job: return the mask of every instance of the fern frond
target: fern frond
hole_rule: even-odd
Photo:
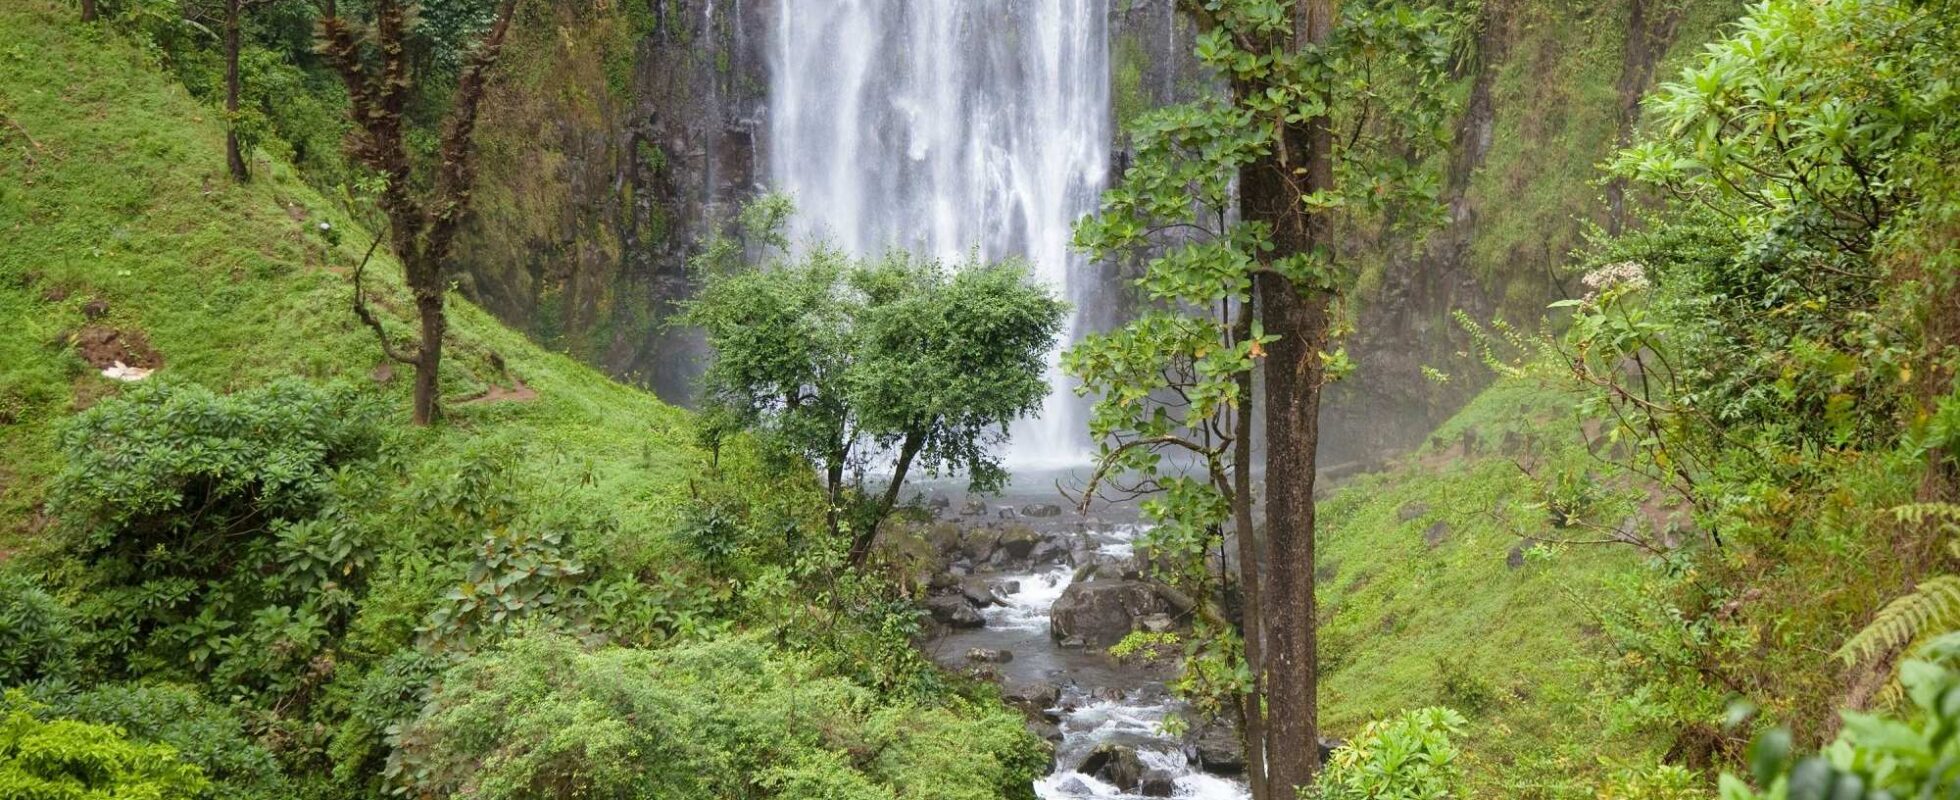
[[[1882,652],[1895,651],[1919,639],[1960,628],[1960,575],[1941,575],[1924,580],[1914,591],[1887,604],[1865,628],[1849,639],[1837,653],[1837,657],[1849,664],[1865,661]]]
[[[1936,502],[1899,505],[1891,509],[1895,519],[1902,523],[1915,526],[1923,525],[1930,519],[1950,524],[1960,521],[1960,504]]]

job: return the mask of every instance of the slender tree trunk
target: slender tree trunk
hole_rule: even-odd
[[[862,529],[853,531],[853,539],[849,554],[849,563],[854,567],[861,566],[868,556],[877,535],[878,528],[895,506],[912,463],[923,444],[923,436],[908,435],[902,443],[891,480],[871,517],[862,521]]]
[[[420,426],[431,425],[440,415],[439,398],[439,374],[446,323],[443,292],[439,286],[432,289],[419,288],[415,290],[417,308],[420,321],[420,343],[416,358],[413,409],[413,423]]]
[[[226,71],[225,75],[226,85],[225,103],[226,121],[226,156],[228,169],[234,181],[243,182],[249,179],[248,166],[242,154],[237,130],[241,91],[240,66],[242,0],[226,0],[223,38]]]
[[[97,0],[81,0],[81,21],[85,23],[93,22],[97,20],[99,15]]]
[[[840,504],[846,457],[841,449],[833,453],[826,463],[826,479],[827,502],[826,521],[833,540],[841,533]]]
[[[1317,465],[1318,417],[1325,368],[1321,358],[1329,331],[1329,297],[1324,287],[1301,285],[1277,274],[1260,273],[1254,285],[1265,333],[1278,337],[1267,349],[1265,376],[1268,576],[1266,606],[1269,729],[1267,735],[1271,796],[1276,800],[1295,800],[1309,795],[1318,765],[1314,483]],[[1241,209],[1243,217],[1272,225],[1276,258],[1305,253],[1331,258],[1328,222],[1323,215],[1307,214],[1301,196],[1332,185],[1331,136],[1325,116],[1281,126],[1273,154],[1241,172]],[[1327,42],[1333,19],[1331,0],[1294,0],[1294,48],[1301,49]]]
[[[1254,800],[1267,800],[1270,796],[1266,766],[1266,733],[1264,701],[1263,634],[1261,623],[1264,612],[1261,589],[1263,565],[1266,560],[1258,541],[1254,523],[1251,484],[1253,385],[1249,370],[1236,379],[1241,403],[1234,419],[1232,489],[1232,507],[1241,580],[1242,609],[1240,626],[1245,658],[1253,680],[1250,690],[1240,698],[1241,729],[1247,767],[1248,783]],[[1240,342],[1250,339],[1254,310],[1249,302],[1241,311],[1235,326],[1234,339]]]

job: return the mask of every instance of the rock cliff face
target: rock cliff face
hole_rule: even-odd
[[[465,246],[465,291],[508,321],[551,345],[683,403],[689,400],[703,354],[696,338],[668,324],[676,302],[691,290],[686,262],[742,203],[765,189],[769,51],[790,0],[627,0],[619,4],[558,1],[528,4],[509,51],[509,73],[485,122],[483,172],[476,222]],[[1454,147],[1441,164],[1448,221],[1422,241],[1388,243],[1376,254],[1354,302],[1358,332],[1346,343],[1361,370],[1329,393],[1323,462],[1366,461],[1410,446],[1484,381],[1450,312],[1459,309],[1482,321],[1498,314],[1530,328],[1562,290],[1564,265],[1590,225],[1616,229],[1640,199],[1598,179],[1595,166],[1636,129],[1640,99],[1669,59],[1690,51],[1737,8],[1731,0],[1633,0],[1577,5],[1534,0],[1484,0],[1477,40],[1461,64],[1464,110],[1455,124]],[[1110,96],[1117,125],[1110,171],[1119,178],[1132,152],[1120,127],[1146,110],[1215,90],[1191,53],[1196,31],[1169,0],[1110,0]],[[1090,330],[1112,326],[1130,310],[1122,291],[1110,291],[1082,320]],[[1137,264],[1098,265],[1098,280],[1121,287]],[[1424,379],[1425,365],[1452,376],[1446,384]]]
[[[463,290],[507,321],[553,346],[652,388],[669,401],[689,401],[702,354],[697,337],[665,324],[690,287],[685,262],[749,198],[759,192],[767,42],[777,9],[776,0],[631,0],[618,4],[560,1],[528,4],[508,49],[507,74],[484,120],[482,177],[476,218],[461,253],[467,269]]]

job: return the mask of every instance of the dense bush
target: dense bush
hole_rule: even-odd
[[[165,745],[176,751],[181,760],[198,768],[212,783],[209,796],[217,800],[283,800],[293,796],[276,758],[265,748],[245,734],[242,723],[227,710],[212,703],[185,687],[158,685],[109,684],[52,702],[55,713],[84,722],[113,726],[136,741]]]
[[[0,573],[0,686],[10,686],[43,680],[66,678],[76,666],[75,642],[78,636],[70,610],[25,577]]]
[[[1762,792],[1753,791],[1741,778],[1724,774],[1721,783],[1721,800],[1896,800],[1960,797],[1960,634],[1950,634],[1928,644],[1917,659],[1906,661],[1900,672],[1910,701],[1906,719],[1844,711],[1844,730],[1821,754],[1794,759],[1789,732],[1773,730],[1756,739],[1750,750],[1751,769]]]
[[[1319,800],[1441,800],[1462,796],[1462,767],[1451,737],[1461,733],[1467,721],[1448,708],[1433,707],[1409,711],[1392,718],[1369,723],[1360,733],[1332,754],[1318,782]]]
[[[804,797],[817,786],[843,797],[978,798],[1027,795],[1045,760],[1040,749],[1013,718],[998,710],[881,706],[875,695],[842,679],[826,678],[756,642],[739,639],[684,645],[653,651],[613,648],[586,650],[570,638],[542,632],[526,635],[464,661],[444,674],[424,714],[402,729],[390,772],[402,787],[416,793],[489,799],[563,797],[651,798]]]
[[[288,380],[227,396],[192,386],[143,385],[81,413],[63,430],[61,442],[68,463],[52,486],[50,507],[68,535],[68,553],[86,564],[76,586],[84,598],[78,608],[90,627],[89,641],[114,662],[133,669],[206,673],[239,691],[293,692],[309,681],[318,652],[351,612],[374,543],[362,504],[376,492],[374,475],[360,467],[378,457],[381,445],[375,405],[350,389]]]
[[[20,694],[12,693],[0,705],[0,798],[99,800],[190,800],[201,797],[211,786],[196,767],[179,759],[176,751],[167,745],[133,743],[118,728],[69,720],[43,721]]]

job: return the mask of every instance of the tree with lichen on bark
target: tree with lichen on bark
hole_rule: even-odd
[[[419,336],[408,349],[398,348],[366,303],[360,280],[367,259],[355,271],[354,309],[361,320],[375,332],[387,357],[415,368],[413,420],[418,425],[428,425],[439,416],[439,374],[446,321],[445,303],[453,244],[468,209],[474,177],[474,133],[483,97],[501,52],[517,0],[499,0],[492,23],[460,71],[450,107],[441,130],[433,173],[420,184],[408,151],[406,111],[415,82],[415,62],[407,46],[411,15],[399,0],[374,0],[372,25],[361,24],[340,15],[335,2],[327,1],[321,23],[320,50],[347,87],[353,124],[346,147],[353,160],[377,174],[381,185],[376,202],[386,219],[388,241],[401,262],[419,317]]]
[[[1199,604],[1199,645],[1187,661],[1184,687],[1241,719],[1254,796],[1290,800],[1311,785],[1317,754],[1313,494],[1321,389],[1351,367],[1343,351],[1329,348],[1343,324],[1342,299],[1357,266],[1342,254],[1343,232],[1424,226],[1438,218],[1437,176],[1422,162],[1444,145],[1450,93],[1444,87],[1475,8],[1319,0],[1182,0],[1180,8],[1200,24],[1197,54],[1230,88],[1229,94],[1152,112],[1135,125],[1138,155],[1100,214],[1078,228],[1077,243],[1099,256],[1145,252],[1149,264],[1139,286],[1153,308],[1117,332],[1089,338],[1068,356],[1068,366],[1098,399],[1091,432],[1104,443],[1089,491],[1136,490],[1162,493],[1147,506],[1162,577],[1208,594]],[[1251,470],[1253,405],[1265,417],[1266,529],[1254,527]],[[1230,530],[1243,576],[1237,588],[1213,577]],[[1252,370],[1264,370],[1264,402],[1252,395]],[[1236,601],[1245,610],[1234,619],[1225,612]]]

